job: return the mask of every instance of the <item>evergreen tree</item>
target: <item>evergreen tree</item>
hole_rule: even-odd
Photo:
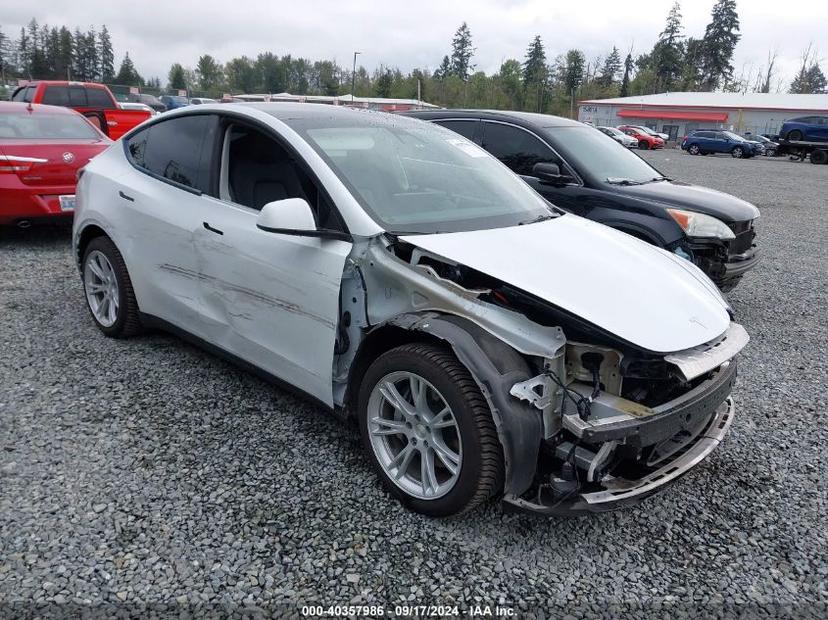
[[[611,87],[616,81],[617,75],[621,68],[621,64],[620,53],[617,47],[613,46],[612,50],[605,60],[601,69],[599,77],[597,79],[598,83],[605,88]]]
[[[523,67],[523,80],[525,85],[536,84],[543,82],[546,76],[546,56],[543,44],[540,36],[536,35],[527,50]]]
[[[523,106],[523,96],[524,94],[522,80],[523,70],[519,61],[515,59],[507,59],[502,64],[498,76],[500,87],[507,99],[507,107],[510,109],[521,109]]]
[[[256,71],[253,62],[246,56],[241,56],[230,60],[225,66],[224,71],[229,87],[236,92],[249,93],[255,90],[257,79]]]
[[[30,78],[32,77],[31,75],[29,59],[29,38],[24,27],[21,27],[20,34],[18,41],[17,49],[18,65],[21,72],[23,74]]]
[[[199,88],[203,91],[207,92],[212,91],[219,86],[221,79],[221,68],[218,62],[210,54],[206,54],[199,57],[196,67],[196,78]],[[267,92],[279,92],[279,90],[272,89],[272,85],[266,87]],[[259,72],[266,73],[261,68]],[[278,71],[278,62],[276,70]],[[271,58],[274,55],[270,54]],[[261,59],[262,55],[258,57]]]
[[[386,69],[380,69],[375,79],[375,95],[378,97],[382,97],[386,98],[391,96],[391,89],[393,81],[392,71]]]
[[[657,90],[673,91],[681,77],[683,65],[684,48],[682,33],[680,6],[676,1],[669,12],[664,31],[660,34],[659,39],[655,45],[652,53],[653,67],[657,80]]]
[[[115,72],[114,65],[114,54],[110,35],[105,24],[98,35],[98,43],[97,50],[98,54],[99,72],[101,82],[110,83],[113,81]]]
[[[685,91],[696,91],[700,89],[703,78],[703,64],[705,56],[703,39],[689,37],[685,43],[684,65],[683,66],[681,82],[681,89]]]
[[[128,51],[123,59],[118,72],[115,78],[115,82],[120,85],[135,86],[139,86],[143,84],[143,80],[137,71],[130,57]]]
[[[448,55],[445,55],[438,69],[434,73],[434,78],[442,80],[449,76],[451,73],[451,62]]]
[[[74,42],[71,32],[63,25],[58,32],[58,48],[57,57],[55,61],[55,69],[56,77],[60,79],[71,79],[71,73],[74,57]]]
[[[702,85],[705,90],[710,91],[715,90],[721,84],[725,84],[732,78],[733,70],[732,61],[734,50],[740,38],[739,29],[739,22],[735,0],[718,0],[711,11],[711,22],[707,25],[703,41],[703,53],[702,64],[703,72]]]
[[[817,61],[811,51],[810,44],[802,57],[802,64],[799,71],[790,85],[789,92],[797,94],[823,94],[826,90],[826,78]]]
[[[586,61],[584,53],[576,49],[571,49],[566,53],[564,84],[569,95],[583,83]]]
[[[475,49],[472,45],[472,35],[465,21],[463,22],[454,35],[452,43],[451,68],[451,73],[463,80],[467,79],[474,66],[470,61],[474,53]]]
[[[186,90],[187,86],[185,76],[185,72],[183,66],[179,63],[174,63],[171,67],[168,74],[168,88],[172,90]]]
[[[629,86],[632,75],[632,72],[634,68],[634,64],[631,52],[626,57],[624,63],[624,72],[619,93],[621,97],[625,97],[629,96]]]
[[[8,37],[3,33],[0,27],[0,79],[4,85],[6,82],[6,74],[12,72],[11,61],[11,57]]]

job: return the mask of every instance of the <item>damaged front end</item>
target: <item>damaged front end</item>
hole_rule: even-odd
[[[359,376],[360,354],[374,334],[387,335],[390,328],[446,342],[471,373],[489,404],[503,450],[505,465],[504,502],[516,509],[551,514],[606,511],[632,503],[659,491],[704,459],[725,436],[735,413],[729,396],[736,377],[736,356],[749,340],[745,330],[735,322],[714,341],[677,353],[661,354],[641,349],[548,302],[500,280],[417,247],[401,239],[380,236],[357,243],[343,280],[341,333],[334,363],[335,401],[346,408]]]

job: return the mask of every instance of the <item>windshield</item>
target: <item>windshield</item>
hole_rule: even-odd
[[[644,183],[663,178],[661,174],[638,156],[614,140],[607,140],[605,136],[584,127],[551,127],[544,129],[554,146],[569,163],[573,164],[580,174],[590,176],[599,182],[634,184]]]
[[[453,232],[513,226],[555,216],[548,203],[496,159],[475,144],[447,129],[421,121],[369,112],[356,113],[325,118],[285,119],[325,160],[371,216],[388,231],[397,234]]]
[[[615,135],[626,135],[623,132],[616,128],[608,127],[601,127],[600,129],[603,131],[608,134]]]
[[[35,113],[26,112],[19,114],[5,114],[0,117],[0,138],[49,139],[55,140],[78,139],[101,140],[102,136],[81,115],[64,113],[59,114]]]
[[[723,133],[726,138],[736,141],[742,142],[743,141],[747,141],[743,137],[733,133],[732,132],[724,131]]]

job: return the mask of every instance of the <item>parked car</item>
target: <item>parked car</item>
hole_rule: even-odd
[[[818,116],[814,116],[800,117],[788,120],[784,122],[780,131],[780,137],[789,141],[828,141],[828,116]]]
[[[142,110],[129,110],[120,108],[115,98],[105,85],[96,83],[44,80],[30,82],[26,85],[17,88],[12,97],[13,101],[69,107],[80,113],[111,139],[116,140],[128,131],[152,116],[149,112]]]
[[[268,103],[207,105],[162,114],[93,161],[80,179],[73,242],[92,319],[103,333],[114,338],[135,335],[144,326],[163,326],[304,393],[344,416],[356,416],[369,460],[389,492],[415,510],[435,517],[459,513],[495,496],[518,508],[543,513],[603,511],[634,502],[659,491],[704,459],[724,437],[735,415],[729,394],[736,378],[736,356],[749,340],[726,301],[696,266],[624,234],[554,208],[479,146],[445,129],[400,116],[328,106]],[[579,123],[576,128],[626,154],[624,149]]]
[[[635,139],[640,149],[645,150],[663,148],[665,143],[661,137],[652,133],[645,131],[640,127],[622,125],[617,128],[622,131],[627,135]]]
[[[67,108],[17,102],[0,102],[0,225],[14,224],[25,228],[33,223],[71,217],[74,210],[76,174],[92,158],[108,148],[111,141],[77,112]]]
[[[199,97],[193,97],[195,98],[190,98],[189,103],[194,105],[198,105],[211,103],[215,103],[219,102],[215,99]]]
[[[627,129],[627,128],[636,130],[636,131],[660,138],[665,142],[669,139],[669,135],[664,133],[657,132],[650,128],[645,126],[629,125],[622,125],[618,127],[623,130]]]
[[[185,97],[181,96],[163,95],[160,97],[160,101],[165,105],[166,110],[171,110],[180,108],[189,105],[189,100]]]
[[[127,101],[137,103],[145,104],[157,112],[163,112],[167,109],[164,103],[159,98],[147,93],[141,93],[137,94],[127,94]]]
[[[121,109],[134,110],[141,110],[149,112],[152,117],[160,113],[147,105],[142,103],[132,102],[119,102],[118,105]]]
[[[758,209],[749,203],[724,193],[668,179],[640,157],[579,123],[559,117],[518,112],[437,110],[411,112],[407,115],[438,123],[459,133],[492,153],[553,205],[625,232],[690,260],[698,266],[723,290],[731,290],[759,260],[755,244],[754,222],[759,215]]]
[[[763,146],[763,154],[766,156],[773,157],[777,154],[779,147],[778,143],[763,135],[759,134],[744,134],[745,139],[758,142]]]
[[[761,154],[758,143],[749,141],[732,132],[720,130],[696,130],[685,136],[681,144],[681,149],[686,151],[692,155],[705,155],[715,153],[726,153],[735,158],[749,158]]]
[[[613,127],[599,126],[597,129],[610,137],[623,146],[631,148],[637,147],[639,143],[637,139],[625,134],[625,133],[618,129]]]

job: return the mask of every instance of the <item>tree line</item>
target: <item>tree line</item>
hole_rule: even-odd
[[[493,75],[475,69],[474,57],[476,50],[469,25],[462,23],[453,36],[449,49],[433,71],[426,68],[404,72],[397,68],[381,66],[370,73],[361,65],[353,72],[331,60],[313,60],[263,51],[254,58],[243,56],[223,62],[205,53],[192,68],[177,62],[170,67],[165,84],[169,90],[187,90],[205,96],[219,96],[224,93],[277,93],[341,95],[350,93],[353,77],[354,95],[414,99],[419,95],[423,100],[447,107],[482,107],[536,111],[566,115],[574,112],[574,103],[580,99],[649,94],[668,91],[696,91],[767,92],[783,90],[782,77],[777,76],[777,51],[770,51],[765,66],[741,70],[737,76],[732,59],[741,35],[735,0],[717,0],[704,32],[696,36],[684,34],[680,4],[676,2],[669,11],[663,28],[651,50],[637,54],[612,46],[605,55],[588,59],[582,50],[571,49],[550,59],[541,35],[533,36],[522,58],[507,58]],[[40,25],[33,19],[14,41],[0,30],[0,70],[5,80],[16,77],[84,80],[161,89],[160,78],[144,79],[126,52],[116,73],[112,41],[105,24],[99,31]],[[803,52],[801,67],[787,89],[793,93],[826,92],[826,79],[811,45]]]

